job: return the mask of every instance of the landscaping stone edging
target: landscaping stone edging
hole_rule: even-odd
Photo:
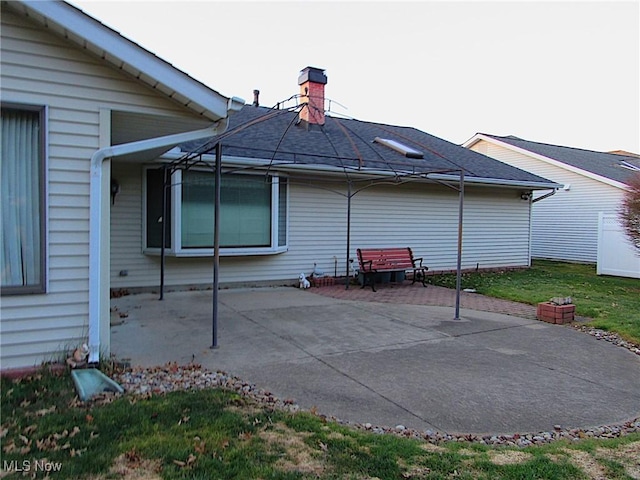
[[[572,328],[595,337],[597,340],[604,340],[618,346],[626,349],[637,355],[640,355],[640,345],[629,342],[621,338],[618,334],[609,332],[586,325],[572,324]]]
[[[302,410],[292,399],[281,400],[272,393],[224,372],[211,372],[196,364],[181,366],[174,364],[168,364],[162,367],[144,368],[131,368],[113,375],[114,379],[124,388],[127,393],[139,396],[151,396],[179,390],[215,388],[227,388],[270,408],[294,413]],[[444,442],[462,442],[523,447],[563,440],[574,442],[589,438],[601,439],[614,438],[640,431],[640,417],[618,424],[584,428],[564,428],[560,425],[555,425],[548,431],[529,433],[496,434],[492,435],[450,433],[427,430],[418,430],[399,425],[392,427],[342,421],[335,417],[312,412],[321,418],[361,430],[381,434],[392,434],[408,438],[418,439],[436,444]]]

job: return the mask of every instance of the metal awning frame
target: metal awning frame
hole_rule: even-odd
[[[454,320],[460,320],[461,260],[462,248],[465,174],[464,168],[427,170],[418,173],[413,165],[411,171],[404,171],[389,167],[385,170],[372,170],[362,169],[363,161],[357,151],[359,160],[357,168],[346,165],[341,158],[335,157],[341,164],[340,168],[346,180],[346,193],[320,186],[312,182],[321,178],[307,175],[301,184],[330,191],[347,197],[347,229],[345,271],[348,278],[351,242],[351,201],[354,196],[366,189],[381,185],[401,185],[412,182],[425,181],[432,181],[456,190],[459,196],[456,283],[456,296]],[[214,210],[213,298],[212,325],[212,348],[218,348],[218,303],[220,256],[219,224],[222,169],[222,147],[224,139],[255,124],[291,110],[276,110],[265,116],[232,129],[216,137],[193,152],[189,152],[178,159],[162,165],[163,173],[163,213],[161,251],[160,286],[160,300],[164,299],[164,286],[166,251],[166,235],[167,221],[166,202],[169,189],[173,187],[171,181],[172,173],[179,169],[186,170],[199,166],[203,166],[213,169],[215,176]],[[239,171],[258,170],[268,176],[271,169],[290,170],[293,164],[297,167],[306,166],[308,171],[319,164],[282,162],[276,160],[278,148],[286,134],[286,130],[272,154],[269,164],[246,166],[229,169],[228,173]],[[458,174],[458,183],[429,178],[433,174]],[[215,151],[214,163],[202,157]],[[347,277],[346,288],[350,287]],[[304,104],[295,108],[304,108]],[[325,174],[323,181],[327,179]]]
[[[463,224],[464,196],[464,169],[456,169],[427,172],[421,174],[395,175],[389,178],[371,178],[363,179],[353,178],[354,174],[346,174],[346,193],[341,191],[321,186],[311,180],[326,181],[327,177],[306,177],[305,181],[293,181],[297,184],[325,190],[345,197],[347,201],[347,230],[345,264],[345,271],[348,278],[351,244],[351,219],[352,215],[351,206],[352,198],[364,190],[381,185],[390,185],[397,186],[415,182],[429,180],[429,173],[446,174],[457,173],[460,177],[457,185],[439,180],[431,181],[444,185],[457,191],[459,195],[457,253],[456,284],[456,296],[454,316],[454,320],[460,320],[461,265]],[[178,169],[187,170],[193,167],[202,166],[212,169],[215,175],[214,212],[214,235],[213,280],[212,341],[211,348],[218,348],[218,303],[220,256],[219,223],[220,213],[220,190],[222,174],[222,142],[214,144],[215,158],[213,164],[208,160],[203,159],[202,153],[192,157],[188,155],[178,160],[162,165],[163,175],[163,213],[161,249],[160,284],[160,291],[159,300],[163,300],[166,256],[166,243],[167,213],[166,209],[168,192],[174,185],[171,181],[171,174]],[[229,169],[226,173],[259,169],[251,167]],[[269,175],[269,170],[279,165],[275,162],[266,170],[265,175]],[[349,282],[347,278],[345,289],[349,289]]]

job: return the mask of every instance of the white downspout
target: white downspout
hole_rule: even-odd
[[[90,350],[89,363],[98,363],[100,356],[101,340],[100,336],[101,294],[101,280],[102,267],[101,252],[102,206],[102,165],[106,159],[145,151],[158,148],[171,147],[182,143],[219,135],[227,129],[228,125],[228,117],[221,120],[211,127],[194,131],[170,135],[102,148],[93,153],[91,160],[90,173],[90,207],[89,270],[89,322],[88,341]]]

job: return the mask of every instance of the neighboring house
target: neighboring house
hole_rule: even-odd
[[[92,360],[109,351],[109,266],[110,190],[118,187],[110,182],[111,159],[152,160],[176,144],[224,132],[230,111],[239,109],[245,101],[224,97],[65,2],[3,1],[1,7],[2,150],[0,160],[2,197],[1,308],[1,370],[32,366],[56,357],[85,340],[90,343]]]
[[[467,148],[564,185],[555,195],[533,206],[532,257],[592,263],[598,261],[598,245],[599,215],[615,216],[625,192],[627,179],[636,172],[640,171],[640,158],[636,155],[620,151],[605,153],[529,141],[513,136],[500,136],[478,133],[462,145]],[[621,244],[620,249],[631,249],[631,245]],[[635,262],[630,268],[636,269]]]

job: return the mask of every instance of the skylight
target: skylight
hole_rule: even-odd
[[[625,161],[622,161],[621,164],[622,167],[633,171],[637,171],[640,172],[640,167]]]
[[[420,151],[412,148],[402,143],[395,140],[385,138],[375,137],[374,142],[378,143],[400,153],[409,158],[418,158],[416,159],[424,158],[424,154]]]

